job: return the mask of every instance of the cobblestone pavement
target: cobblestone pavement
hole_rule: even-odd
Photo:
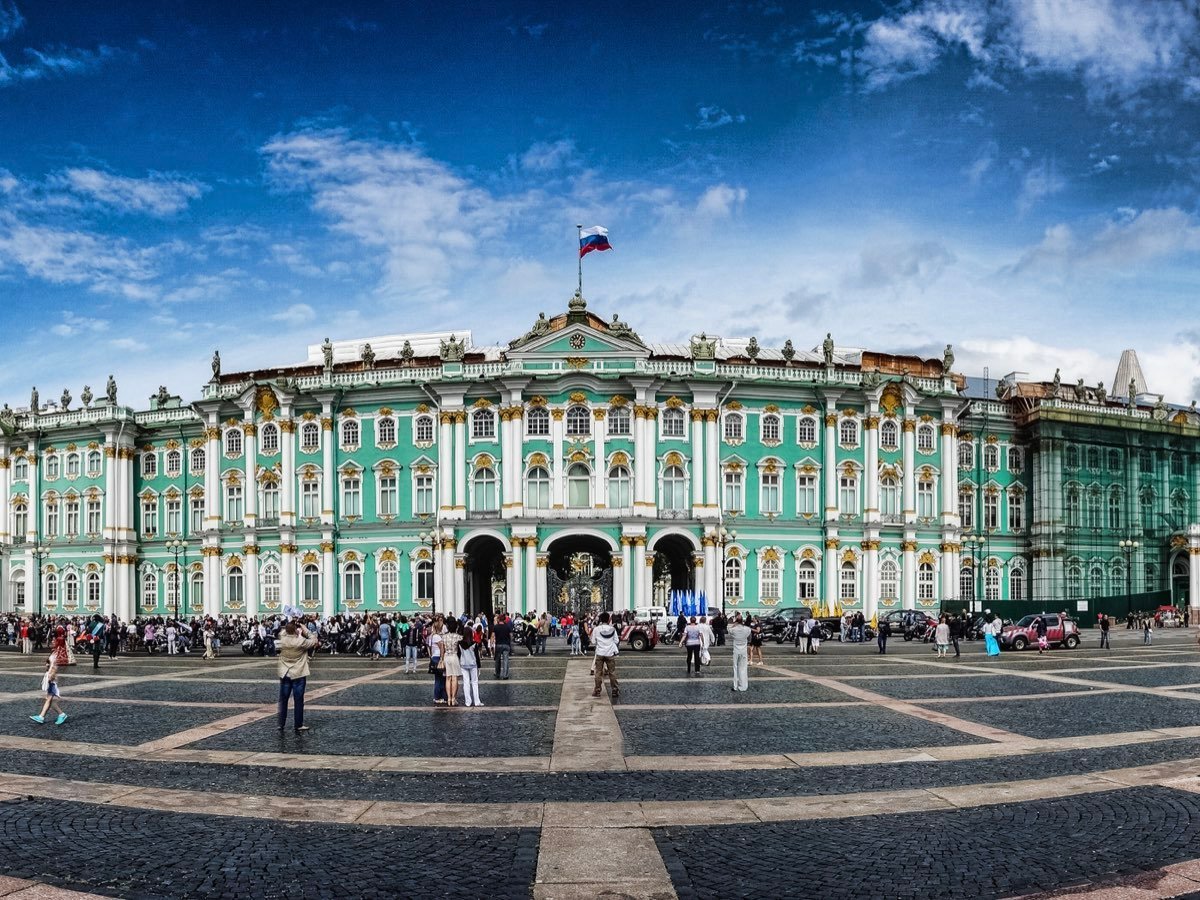
[[[111,896],[132,897],[590,897],[606,892],[625,897],[999,897],[1116,887],[1141,900],[1200,892],[1200,803],[1200,688],[1200,656],[1189,634],[1166,632],[1149,648],[1118,632],[1116,649],[1012,653],[988,660],[981,645],[965,644],[961,659],[936,660],[925,645],[893,642],[883,657],[870,645],[825,644],[816,657],[768,644],[765,668],[752,667],[748,693],[732,694],[729,651],[717,647],[703,678],[688,677],[676,647],[620,656],[621,697],[592,699],[587,658],[570,659],[557,640],[547,657],[514,656],[510,681],[495,681],[489,664],[480,672],[484,709],[434,710],[429,674],[403,675],[397,662],[343,657],[314,659],[305,735],[274,727],[275,661],[238,655],[208,663],[193,657],[122,659],[94,674],[86,662],[62,676],[67,725],[34,725],[42,659],[0,653],[0,894],[8,878]]]

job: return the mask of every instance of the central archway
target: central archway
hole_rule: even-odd
[[[612,564],[613,547],[610,540],[595,534],[580,533],[557,536],[548,544],[548,562],[546,574],[548,611],[553,615],[562,616],[569,613],[577,617],[614,609],[614,572]]]
[[[500,539],[490,534],[480,534],[468,538],[464,546],[464,612],[471,617],[484,613],[491,620],[497,611],[508,611],[509,605],[507,594],[507,572],[505,564],[506,547]]]
[[[697,592],[695,555],[700,549],[697,539],[690,534],[679,531],[660,532],[652,540],[647,551],[653,554],[653,573],[649,596],[655,605],[670,606],[670,596],[676,592]]]

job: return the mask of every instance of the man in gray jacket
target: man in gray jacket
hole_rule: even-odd
[[[309,730],[303,723],[304,697],[309,667],[308,651],[318,645],[318,638],[293,620],[285,625],[283,634],[276,644],[278,653],[278,671],[280,678],[280,688],[278,706],[278,729],[283,732],[286,722],[289,697],[294,699],[294,726],[296,734]]]
[[[593,697],[601,697],[604,674],[607,670],[611,691],[611,697],[616,698],[619,694],[618,681],[615,664],[616,657],[619,653],[620,633],[610,622],[610,613],[602,612],[599,618],[599,623],[590,633],[595,646],[594,675],[594,686]]]
[[[752,631],[743,621],[740,612],[735,617],[734,623],[728,630],[728,637],[732,646],[733,654],[733,685],[731,690],[738,692],[748,691],[748,649]]]

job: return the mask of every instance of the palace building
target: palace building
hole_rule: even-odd
[[[539,317],[529,332],[504,346],[475,347],[468,332],[398,336],[311,346],[305,362],[249,372],[225,373],[214,356],[212,379],[192,403],[161,389],[144,411],[119,404],[111,379],[104,399],[84,397],[0,412],[0,609],[138,615],[265,614],[293,607],[326,615],[364,610],[553,611],[599,605],[617,610],[664,603],[673,591],[702,592],[710,607],[762,611],[778,605],[877,612],[965,603],[1002,610],[1032,603],[1084,612],[1121,599],[1138,609],[1166,598],[1200,607],[1200,416],[1148,394],[1135,355],[1121,357],[1132,397],[1082,384],[967,378],[953,371],[953,353],[931,359],[836,347],[829,336],[813,351],[698,335],[685,344],[650,343],[617,317],[600,318],[577,293],[564,314]]]

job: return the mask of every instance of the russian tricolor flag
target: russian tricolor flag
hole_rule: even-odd
[[[600,225],[581,230],[580,235],[580,249],[579,254],[581,258],[591,251],[603,251],[612,249],[608,236],[608,230]]]

